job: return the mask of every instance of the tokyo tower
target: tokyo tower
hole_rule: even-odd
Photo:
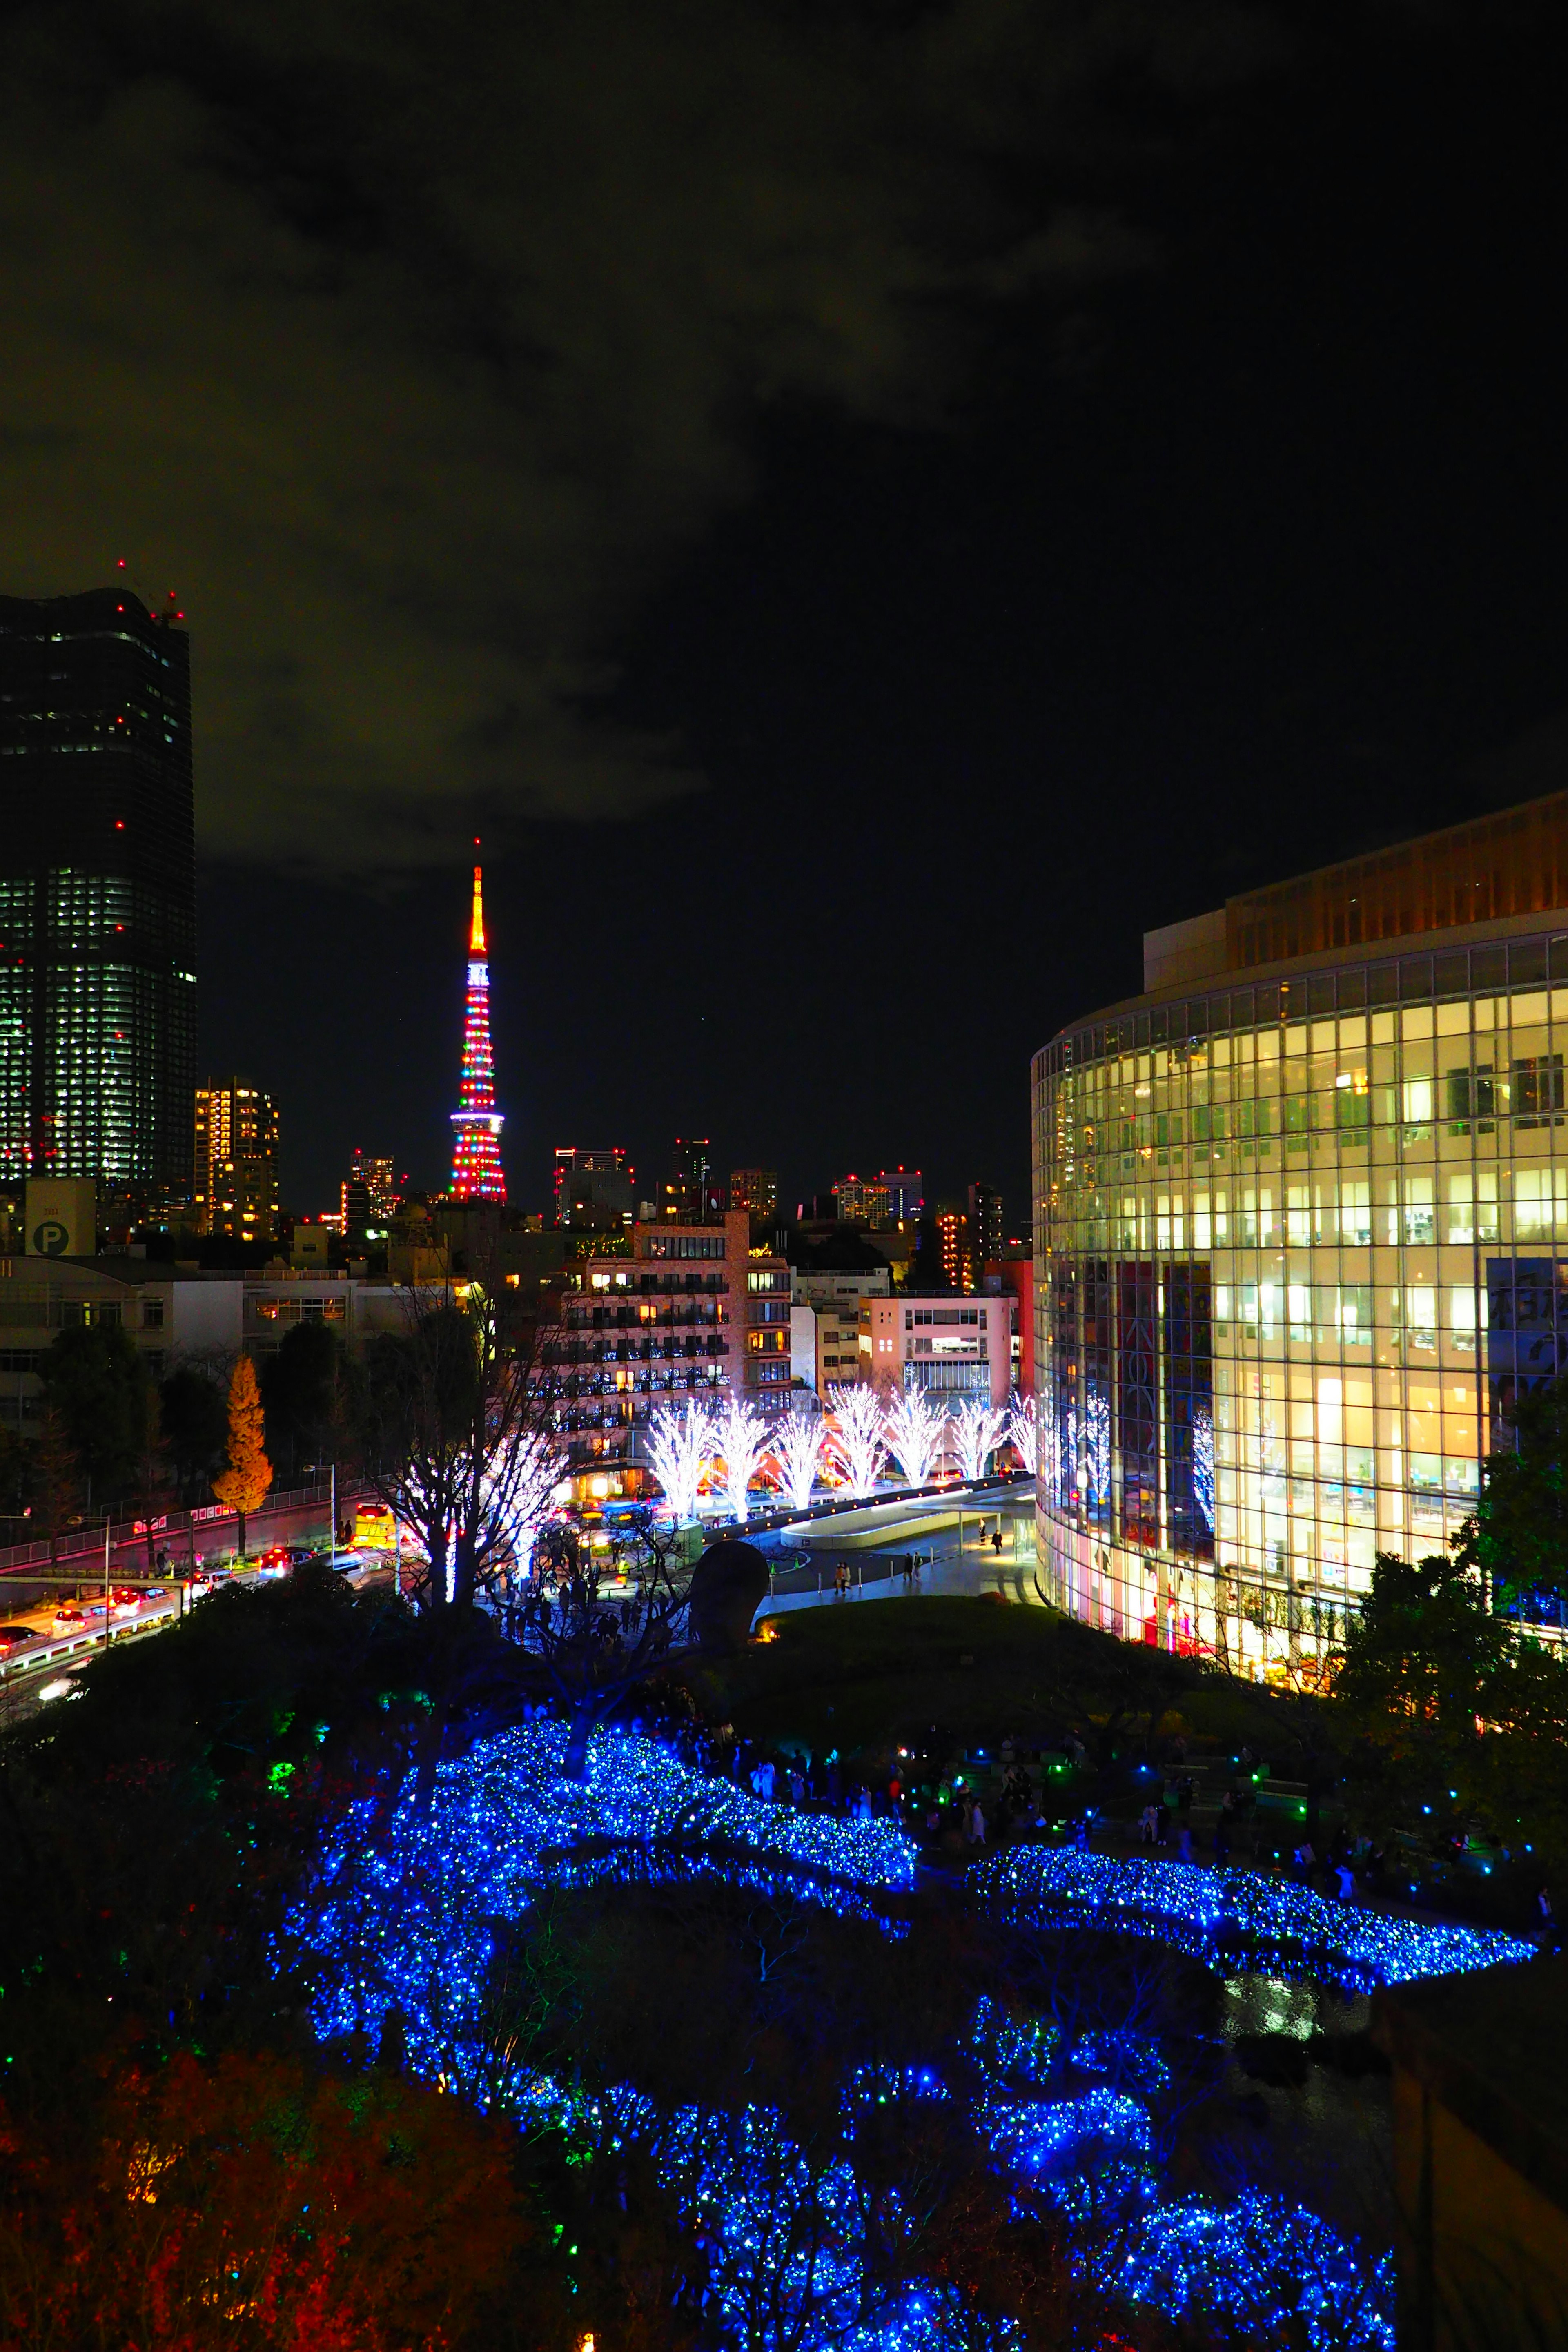
[[[451,1115],[455,1132],[451,1192],[457,1199],[506,1202],[506,1184],[499,1147],[503,1117],[495,1108],[493,1055],[489,1016],[489,974],[482,904],[482,868],[475,865],[459,1106]]]

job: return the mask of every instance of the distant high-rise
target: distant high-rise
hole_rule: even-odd
[[[725,1213],[723,1190],[713,1182],[709,1139],[676,1139],[670,1176],[665,1184],[660,1213],[669,1219],[689,1223],[707,1223]]]
[[[629,1223],[633,1218],[635,1171],[624,1148],[561,1147],[555,1150],[553,1188],[555,1223],[559,1227],[605,1231],[616,1229]]]
[[[880,1171],[874,1181],[887,1192],[889,1216],[897,1223],[914,1223],[924,1211],[922,1174],[919,1170],[907,1170],[900,1165],[898,1169]]]
[[[728,1206],[731,1211],[745,1210],[755,1222],[765,1223],[776,1216],[778,1202],[778,1177],[775,1169],[746,1168],[731,1171],[728,1189]]]
[[[5,822],[0,839],[0,1181],[31,1175],[90,1178],[108,1187],[154,1185],[185,1190],[192,1182],[195,1015],[194,824],[188,638],[173,606],[153,616],[127,588],[109,588],[43,601],[0,598],[0,748]]]
[[[451,1116],[455,1132],[451,1192],[458,1200],[487,1200],[504,1204],[507,1191],[499,1144],[503,1118],[495,1108],[494,1071],[489,1010],[489,973],[482,900],[482,869],[477,865],[473,870],[473,889],[459,1107]]]
[[[863,1180],[851,1173],[837,1180],[833,1189],[838,1220],[881,1228],[892,1222],[889,1191],[885,1184]]]
[[[355,1147],[352,1156],[349,1182],[363,1187],[369,1216],[384,1223],[395,1213],[399,1203],[395,1174],[395,1160],[389,1156],[367,1155],[362,1147]]]
[[[975,1288],[975,1256],[973,1229],[970,1219],[963,1212],[951,1208],[939,1211],[936,1221],[942,1278],[951,1289],[969,1293]]]
[[[269,1240],[275,1235],[279,1207],[279,1124],[276,1104],[267,1093],[236,1080],[208,1082],[195,1090],[193,1205],[197,1232],[245,1240]]]
[[[1002,1199],[998,1192],[984,1183],[972,1182],[968,1189],[968,1218],[970,1235],[976,1260],[982,1265],[1001,1260],[1004,1244]]]

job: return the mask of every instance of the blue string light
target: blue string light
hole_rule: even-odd
[[[1227,2321],[1237,2336],[1266,2340],[1287,2328],[1318,2352],[1394,2352],[1392,2262],[1386,2258],[1369,2268],[1354,2242],[1345,2242],[1318,2217],[1279,2198],[1248,2191],[1223,2211],[1193,2198],[1165,2204],[1142,2219],[1127,2247],[1096,2265],[1102,2285],[1156,2309],[1174,2323],[1193,2317],[1214,2332],[1216,2322]]]
[[[1005,1918],[1025,1921],[1064,1912],[1073,1923],[1150,1936],[1215,1966],[1266,1967],[1276,1975],[1331,1982],[1352,1991],[1534,1958],[1533,1947],[1500,1931],[1417,1923],[1330,1900],[1303,1885],[1270,1880],[1247,1870],[1208,1870],[1195,1864],[1116,1860],[1079,1850],[1021,1846],[976,1866],[970,1879],[982,1902]]]
[[[290,1916],[279,1959],[302,1960],[314,1975],[314,2023],[326,2039],[376,2033],[395,2009],[415,2069],[596,2152],[645,2146],[705,2255],[721,2330],[736,2340],[821,2352],[1017,2352],[1023,2338],[1011,2320],[985,2318],[943,2281],[888,2282],[867,2248],[871,2200],[854,2170],[856,2138],[874,2112],[958,2101],[1020,2211],[1068,2221],[1084,2273],[1173,2320],[1214,2313],[1249,2331],[1294,2324],[1315,2351],[1389,2352],[1388,2277],[1307,2209],[1252,2195],[1224,2210],[1193,2200],[1161,2201],[1152,2102],[1171,2079],[1154,2042],[1124,2029],[1081,2033],[1065,2051],[1059,2028],[982,2000],[952,2070],[858,2067],[843,2084],[837,2134],[803,2148],[772,2109],[663,2111],[632,2084],[589,2095],[507,2059],[492,1982],[505,1929],[547,1887],[691,1876],[811,1900],[898,1935],[908,1930],[884,1902],[914,1882],[915,1848],[891,1823],[807,1814],[692,1770],[655,1740],[616,1730],[595,1738],[583,1782],[563,1779],[563,1730],[537,1724],[486,1742],[438,1770],[428,1807],[407,1795],[384,1824],[366,1804],[349,1818],[313,1888]],[[1238,1948],[1356,1986],[1527,1955],[1511,1938],[1388,1920],[1258,1878],[1036,1848],[1017,1849],[973,1874],[981,1899],[1007,1915],[1064,1911],[1077,1922],[1166,1939],[1209,1959]]]

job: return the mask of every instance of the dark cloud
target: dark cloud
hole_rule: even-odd
[[[8,20],[0,120],[0,499],[7,590],[51,593],[100,581],[121,554],[154,594],[174,584],[194,620],[205,837],[218,855],[367,870],[419,865],[476,820],[626,814],[702,782],[680,741],[617,727],[610,714],[617,634],[672,560],[750,489],[751,428],[768,404],[804,399],[902,426],[940,423],[966,363],[975,310],[1145,265],[1151,248],[1115,186],[1115,158],[1161,138],[1170,111],[1273,62],[1280,41],[1269,15],[1223,6],[1043,5],[1011,0],[854,8],[738,0],[468,0],[468,5],[118,4],[18,12]]]

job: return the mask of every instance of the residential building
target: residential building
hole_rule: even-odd
[[[790,1347],[791,1387],[816,1391],[819,1378],[817,1346],[817,1312],[813,1305],[797,1297],[792,1297],[790,1310]]]
[[[1021,1246],[1005,1246],[1000,1257],[984,1265],[983,1288],[988,1294],[1011,1294],[1014,1301],[1014,1386],[1024,1394],[1034,1392],[1036,1382],[1035,1335],[1035,1270],[1033,1254]]]
[[[553,1186],[554,1215],[557,1226],[592,1231],[616,1229],[633,1223],[635,1171],[624,1148],[590,1149],[567,1147],[555,1150]]]
[[[778,1178],[776,1170],[756,1168],[732,1170],[729,1179],[728,1205],[731,1210],[745,1210],[756,1224],[767,1224],[776,1217],[778,1202]]]
[[[872,1297],[862,1303],[858,1317],[861,1376],[881,1385],[929,1391],[935,1401],[975,1396],[1004,1405],[1013,1384],[1013,1300],[1000,1297],[964,1297],[948,1293],[913,1292],[906,1289],[889,1298]]]
[[[1146,936],[1144,993],[1075,1022],[1034,1058],[1037,1363],[1046,1462],[1036,1502],[1042,1586],[1063,1607],[1121,1633],[1198,1646],[1247,1673],[1308,1677],[1358,1611],[1379,1552],[1438,1553],[1475,1507],[1485,1455],[1510,1442],[1508,1412],[1521,1395],[1568,1369],[1568,793],[1231,899],[1226,908]]]
[[[147,1259],[134,1244],[125,1252],[87,1257],[0,1260],[0,1424],[29,1431],[42,1413],[41,1360],[59,1330],[86,1323],[115,1324],[130,1334],[153,1377],[162,1377],[176,1360],[204,1361],[221,1377],[241,1347],[263,1357],[301,1319],[321,1319],[338,1331],[352,1350],[374,1333],[405,1328],[406,1294],[394,1286],[316,1268],[292,1271],[277,1265],[256,1272],[216,1271]]]
[[[963,1212],[952,1207],[937,1212],[936,1224],[942,1280],[952,1289],[970,1293],[975,1287],[976,1254],[973,1229],[968,1216]]]
[[[837,1217],[842,1222],[879,1228],[891,1222],[889,1192],[884,1183],[861,1180],[852,1173],[837,1180],[832,1193]]]
[[[0,849],[0,1182],[32,1175],[90,1179],[104,1186],[190,1186],[195,1028],[195,859],[188,639],[173,607],[153,616],[126,587],[37,601],[0,597],[0,750],[6,820]]]
[[[377,1227],[386,1227],[398,1208],[399,1201],[393,1157],[366,1154],[361,1147],[355,1147],[351,1159],[350,1181],[363,1185],[370,1220]]]
[[[860,1307],[858,1301],[847,1300],[840,1302],[824,1302],[815,1307],[816,1357],[814,1385],[818,1394],[824,1394],[831,1385],[854,1383],[861,1378],[859,1342]]]
[[[969,1235],[976,1264],[983,1267],[986,1262],[1000,1260],[1004,1250],[1003,1202],[1000,1193],[992,1187],[973,1181],[968,1188],[968,1219]]]
[[[276,1102],[267,1092],[236,1079],[207,1081],[195,1095],[193,1222],[196,1233],[248,1241],[270,1241],[277,1230],[279,1212],[279,1120]]]
[[[717,1410],[731,1395],[772,1412],[787,1402],[791,1374],[790,1272],[785,1260],[750,1249],[750,1217],[735,1210],[716,1223],[639,1223],[631,1230],[631,1256],[595,1255],[584,1261],[563,1301],[560,1328],[547,1344],[546,1356],[558,1384],[561,1424],[574,1468],[641,1469],[641,1439],[652,1412],[660,1404],[699,1403]]]

